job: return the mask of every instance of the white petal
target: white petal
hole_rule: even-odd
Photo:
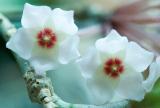
[[[137,43],[133,42],[130,42],[128,45],[126,55],[126,59],[125,61],[133,68],[137,71],[139,72],[143,72],[151,63],[153,61],[154,55],[153,53],[146,50],[140,47]]]
[[[65,64],[79,57],[80,55],[78,49],[79,41],[79,37],[77,36],[71,36],[69,37],[60,44],[59,54],[59,58],[58,58],[60,62],[60,63]]]
[[[58,48],[59,48],[58,44],[59,43],[55,44],[55,46],[52,46],[54,47],[47,49],[49,48],[44,48],[38,45],[40,44],[36,43],[38,42],[36,41],[33,48],[32,53],[32,57],[34,58],[35,57],[49,59],[53,61],[56,61],[58,57]]]
[[[114,102],[119,102],[124,100],[127,99],[120,94],[116,92],[115,93],[111,101],[111,103]]]
[[[109,102],[112,98],[115,92],[115,89],[117,86],[119,79],[114,79],[107,76],[101,71],[99,71],[98,73],[97,71],[97,75],[96,73],[92,78],[87,80],[89,82],[87,83],[90,90],[93,96],[92,101],[91,99],[92,103],[93,103],[97,105],[105,104],[105,103]]]
[[[51,9],[49,7],[45,6],[37,6],[31,5],[27,3],[26,3],[24,7],[22,18],[21,22],[23,27],[28,28],[41,27],[43,26],[45,22],[51,14]]]
[[[35,69],[37,74],[44,74],[46,71],[51,70],[55,70],[57,67],[59,63],[58,62],[58,58],[57,60],[58,56],[58,47],[59,49],[58,45],[56,45],[52,48],[50,49],[46,49],[41,47],[36,43],[33,48],[32,52],[32,56],[29,60],[31,64],[34,68]]]
[[[32,67],[33,65],[33,69],[34,68],[36,73],[40,75],[44,75],[47,71],[52,70],[57,68],[58,62],[56,65],[56,62],[51,60],[52,59],[47,58],[49,59],[40,57],[33,57],[35,58],[32,58],[29,60]]]
[[[146,92],[150,92],[152,89],[155,83],[158,79],[160,76],[160,60],[157,59],[156,62],[152,63],[150,66],[149,71],[149,75],[147,79],[143,82],[143,85],[146,91]]]
[[[96,41],[96,47],[99,51],[103,52],[107,52],[108,53],[113,54],[125,49],[127,45],[128,41],[129,40],[125,37],[121,37],[116,31],[112,30],[111,33],[107,34],[109,35],[104,38],[100,39]]]
[[[159,55],[156,59],[156,62],[158,66],[158,71],[160,68],[160,57]]]
[[[128,70],[128,73],[126,70],[123,74],[120,79],[120,81],[117,89],[116,92],[122,96],[120,97],[124,97],[122,98],[126,99],[139,101],[143,99],[145,94],[145,91],[142,85],[143,77],[141,73],[131,70]]]
[[[29,59],[31,57],[31,53],[33,46],[33,41],[32,36],[29,32],[29,34],[26,32],[28,31],[22,28],[21,28],[19,29],[18,29],[16,33],[12,36],[8,42],[7,41],[6,47],[10,49],[16,53],[21,57],[24,59]]]
[[[78,104],[82,103],[84,104],[89,103],[89,99],[88,99],[89,97],[87,93],[87,89],[85,80],[82,76],[80,72],[80,71],[75,63],[76,62],[71,62],[73,63],[66,64],[61,66],[61,68],[58,68],[54,71],[48,72],[48,73],[52,80],[55,92],[59,97],[60,95],[60,98],[67,102],[72,103],[78,103]]]
[[[96,71],[99,65],[100,65],[100,61],[98,60],[100,60],[96,51],[96,49],[92,48],[90,48],[87,53],[87,54],[82,57],[82,58],[77,61],[79,65],[80,69],[82,73],[83,77],[88,78],[92,77],[92,76]]]
[[[52,13],[52,18],[55,25],[55,27],[54,27],[56,30],[57,34],[61,34],[59,35],[63,34],[64,36],[64,34],[67,35],[73,35],[77,33],[78,29],[76,25],[74,23],[74,18],[73,20],[74,14],[73,16],[74,12],[72,11],[67,11],[57,8],[53,10]]]
[[[111,31],[107,36],[107,41],[122,40],[123,37],[115,30],[114,29],[112,30]]]

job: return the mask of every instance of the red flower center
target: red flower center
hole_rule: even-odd
[[[109,59],[105,62],[104,67],[104,72],[108,75],[114,78],[117,78],[120,74],[124,72],[124,66],[122,62],[119,58],[112,58],[110,59]]]
[[[46,28],[42,30],[37,34],[37,38],[38,42],[37,40],[39,46],[43,47],[44,48],[52,48],[55,44],[57,40],[55,33],[50,29],[48,28]]]

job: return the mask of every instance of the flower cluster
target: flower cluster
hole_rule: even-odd
[[[97,40],[94,46],[91,47],[87,53],[79,58],[80,54],[78,50],[79,37],[76,34],[78,30],[77,26],[74,23],[73,15],[73,11],[65,11],[61,9],[57,8],[52,10],[52,9],[46,6],[34,6],[29,4],[25,4],[25,5],[21,21],[22,25],[7,43],[7,47],[16,53],[21,57],[26,60],[28,60],[35,70],[36,74],[45,74],[46,71],[55,69],[61,64],[67,64],[73,61],[77,63],[80,68],[82,76],[85,80],[91,95],[93,104],[103,104],[107,102],[110,102],[127,99],[139,101],[143,99],[146,92],[149,92],[160,75],[160,60],[158,59],[153,63],[154,55],[152,52],[148,51],[141,47],[135,42],[129,42],[125,36],[120,36],[120,34],[113,30],[105,37]],[[150,73],[147,79],[143,78],[143,73],[150,65]]]

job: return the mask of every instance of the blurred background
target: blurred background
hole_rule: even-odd
[[[87,46],[93,44],[97,38],[104,36],[109,30],[113,28],[120,32],[121,34],[127,36],[131,40],[133,40],[141,44],[141,45],[149,50],[154,51],[158,56],[160,52],[160,43],[159,45],[160,38],[159,34],[160,30],[160,0],[80,0],[19,0],[0,0],[0,13],[3,13],[18,29],[21,25],[21,18],[24,5],[26,2],[35,5],[47,5],[53,8],[57,7],[68,10],[75,10],[75,22],[80,29],[80,33],[87,35],[82,37],[81,38],[81,46],[82,52],[85,52]],[[26,90],[25,84],[23,78],[23,73],[20,69],[14,57],[10,51],[5,47],[6,42],[2,37],[2,32],[0,35],[0,108],[41,108],[41,106],[37,104],[31,103]],[[73,64],[67,64],[61,69],[57,70],[58,72],[49,74],[52,79],[55,91],[61,98],[68,102],[75,103],[87,103],[88,97],[86,97],[85,88],[83,80],[76,82],[72,82],[78,77],[75,77],[71,80],[69,76],[71,74],[77,76],[79,71]],[[131,108],[160,108],[160,81],[158,81],[155,86],[151,93],[148,93],[145,98],[142,102],[131,102]],[[63,71],[68,71],[67,76]]]

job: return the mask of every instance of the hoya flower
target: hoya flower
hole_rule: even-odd
[[[26,60],[29,60],[31,64],[35,69],[37,73],[41,74],[45,71],[49,70],[54,69],[59,65],[57,64],[65,64],[79,57],[79,53],[77,49],[79,41],[79,37],[76,34],[78,30],[77,26],[74,23],[73,15],[73,11],[67,11],[57,8],[52,10],[52,9],[46,6],[34,6],[26,3],[24,7],[23,13],[21,21],[22,25],[22,27],[17,30],[17,31],[11,38],[7,43],[7,47],[16,53],[21,57]]]
[[[152,62],[154,57],[154,54],[144,49],[134,42],[128,42],[128,38],[120,36],[115,30],[112,30],[110,34],[104,38],[97,40],[95,44],[95,47],[91,48],[88,53],[79,60],[78,61],[83,77],[86,79],[88,88],[89,88],[91,95],[94,97],[92,101],[95,104],[103,104],[107,102],[111,102],[114,98],[114,97],[123,99],[127,99],[139,101],[143,99],[145,94],[146,89],[145,91],[143,84],[144,79],[142,74]]]

